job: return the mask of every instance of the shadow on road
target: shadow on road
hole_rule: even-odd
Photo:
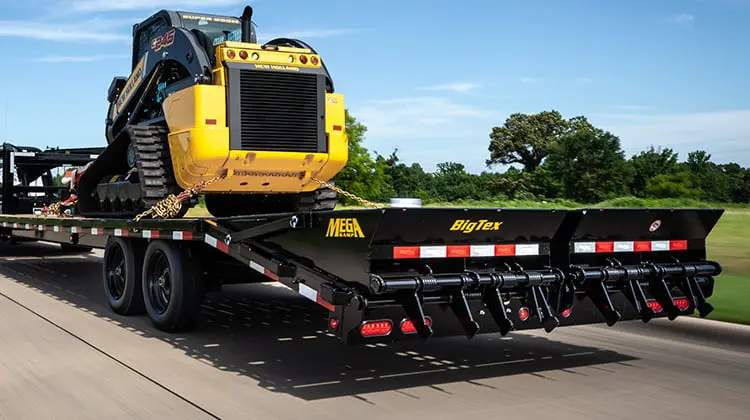
[[[91,254],[77,255],[63,254],[58,247],[41,244],[18,246],[0,245],[0,273],[57,299],[86,310],[143,336],[161,339],[182,350],[187,355],[207,361],[218,368],[252,377],[263,387],[274,392],[283,392],[308,400],[350,395],[362,399],[358,394],[389,390],[410,394],[403,389],[418,386],[428,386],[447,393],[440,384],[462,381],[485,387],[490,386],[476,381],[486,378],[518,374],[531,374],[544,377],[544,371],[569,369],[606,363],[624,363],[635,358],[611,351],[575,346],[541,337],[518,333],[504,338],[494,335],[480,336],[468,341],[463,337],[435,339],[425,343],[407,343],[346,347],[324,331],[327,320],[325,310],[287,289],[270,285],[247,285],[226,287],[223,293],[209,295],[203,305],[203,318],[198,331],[173,336],[154,329],[146,317],[120,317],[110,311],[102,292],[100,257]],[[567,371],[572,374],[586,375],[585,371]]]

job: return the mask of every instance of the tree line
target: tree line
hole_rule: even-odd
[[[515,113],[509,116],[502,126],[491,127],[489,137],[487,165],[489,169],[502,165],[511,165],[503,172],[487,170],[479,174],[467,173],[463,164],[451,161],[438,164],[435,172],[425,171],[419,163],[406,164],[399,159],[397,149],[387,156],[370,152],[363,144],[367,128],[347,111],[347,133],[349,137],[349,163],[334,179],[338,186],[365,199],[378,202],[386,202],[393,197],[421,198],[424,202],[451,202],[467,200],[546,200],[565,199],[588,205],[619,197],[632,196],[643,198],[686,198],[719,203],[750,203],[750,170],[735,163],[716,163],[711,160],[711,155],[702,150],[692,151],[682,161],[672,149],[652,147],[628,158],[622,149],[620,139],[614,134],[593,126],[584,115],[565,119],[558,111],[550,110],[532,114]]]

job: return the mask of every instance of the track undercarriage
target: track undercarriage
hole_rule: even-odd
[[[126,127],[118,137],[117,142],[121,146],[109,150],[126,148],[125,153],[103,153],[88,171],[101,173],[95,176],[100,180],[91,193],[86,207],[82,205],[81,214],[90,217],[108,217],[131,218],[153,206],[171,194],[177,195],[183,190],[175,181],[167,138],[168,130],[165,126],[155,125],[136,125]],[[215,217],[227,217],[243,215],[292,212],[301,212],[333,210],[337,201],[337,192],[325,187],[312,192],[295,194],[210,194],[205,196],[207,210]],[[176,217],[183,217],[189,209],[197,203],[196,199],[184,202],[180,211]],[[109,172],[103,168],[110,168]]]

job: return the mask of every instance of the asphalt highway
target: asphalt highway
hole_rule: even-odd
[[[196,332],[171,336],[153,329],[146,317],[116,317],[107,307],[100,282],[101,250],[85,255],[63,255],[56,246],[38,245],[0,245],[0,418],[5,419],[303,419],[452,419],[467,418],[558,419],[750,419],[750,328],[692,319],[621,323],[611,328],[604,325],[561,328],[548,335],[545,331],[516,333],[508,337],[480,336],[470,341],[462,337],[407,344],[346,348],[324,332],[325,313],[315,305],[285,288],[265,285],[228,287],[224,293],[210,296],[203,306],[203,323]]]

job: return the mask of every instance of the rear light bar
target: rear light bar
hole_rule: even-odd
[[[673,302],[675,306],[682,311],[688,310],[690,306],[690,302],[688,298],[674,298]],[[657,301],[653,300],[649,300],[648,305],[655,313],[659,313],[663,311],[662,307]]]
[[[574,243],[574,253],[605,253],[628,252],[647,252],[670,251],[683,251],[688,249],[688,244],[687,240],[667,240],[663,241],[610,241],[588,242],[578,242]]]
[[[539,244],[498,244],[494,245],[448,245],[426,246],[397,246],[393,248],[393,259],[412,259],[435,258],[454,258],[487,257],[522,256],[536,256],[541,255]]]

